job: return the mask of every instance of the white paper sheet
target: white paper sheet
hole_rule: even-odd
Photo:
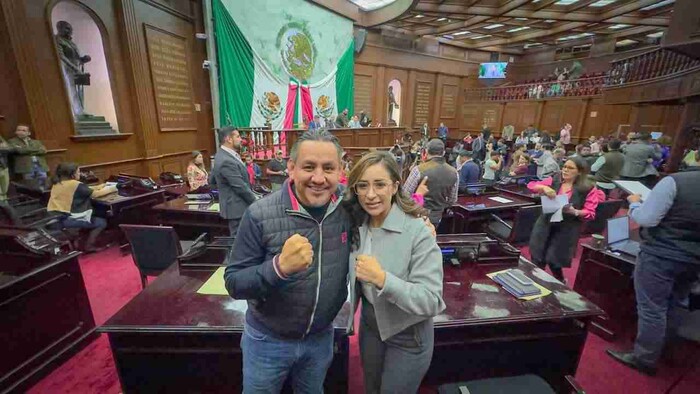
[[[489,197],[489,199],[500,203],[510,203],[514,201],[505,198],[499,197]]]
[[[642,201],[646,200],[651,190],[641,183],[637,181],[624,181],[618,180],[613,182],[628,193],[633,194],[637,194],[641,195]]]
[[[563,207],[569,204],[568,195],[564,194],[560,194],[562,195],[557,195],[555,199],[551,199],[546,196],[542,196],[541,201],[542,206],[542,210],[544,214],[552,214],[550,222],[561,222],[563,219]]]

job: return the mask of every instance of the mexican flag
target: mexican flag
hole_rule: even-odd
[[[270,123],[273,130],[297,128],[305,119],[311,120],[315,114],[332,120],[346,107],[353,114],[354,52],[354,40],[350,37],[345,50],[335,61],[335,65],[325,76],[313,71],[315,64],[322,53],[318,53],[305,23],[290,22],[273,29],[279,31],[274,49],[270,50],[271,45],[260,50],[267,50],[268,58],[273,55],[279,64],[269,64],[251,45],[222,0],[213,0],[213,13],[219,74],[218,79],[221,124],[243,127],[260,127]],[[268,28],[260,22],[260,29]]]

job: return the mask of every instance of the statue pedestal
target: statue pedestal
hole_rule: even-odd
[[[87,114],[79,115],[77,122],[75,123],[76,129],[78,135],[111,135],[119,133],[112,128],[110,123],[106,121],[104,117],[100,116],[95,116]]]

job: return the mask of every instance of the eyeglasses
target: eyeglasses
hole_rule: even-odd
[[[366,196],[369,192],[370,188],[372,188],[376,194],[384,194],[388,192],[392,183],[386,182],[376,182],[372,185],[367,182],[357,182],[353,187],[353,189],[358,196]]]

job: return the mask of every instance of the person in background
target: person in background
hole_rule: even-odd
[[[89,229],[90,231],[82,251],[93,253],[101,250],[96,247],[97,236],[108,226],[106,220],[93,214],[91,198],[98,198],[118,191],[116,186],[98,186],[93,188],[79,181],[80,177],[79,167],[76,163],[65,162],[58,164],[53,179],[53,184],[46,211],[58,213],[60,223],[63,228]]]
[[[362,302],[359,339],[365,387],[367,393],[416,393],[430,365],[433,352],[434,331],[432,318],[446,308],[442,295],[443,280],[442,255],[434,237],[421,218],[427,212],[400,191],[401,178],[398,167],[391,154],[375,150],[362,157],[349,173],[349,186],[343,198],[343,205],[351,219],[351,252],[349,266],[351,318],[348,324],[348,332],[352,332],[357,303]]]
[[[591,148],[589,142],[584,142],[577,151],[577,154],[571,157],[579,157],[585,161],[588,165],[588,169],[597,159],[597,156],[593,156],[591,153]]]
[[[361,127],[368,127],[371,123],[372,120],[371,119],[368,114],[367,115],[363,109],[360,113],[359,119]]]
[[[520,135],[520,136],[517,137],[515,143],[516,145],[519,144],[526,146],[529,144],[529,137],[527,136],[525,131],[522,131]]]
[[[590,171],[595,174],[596,186],[600,188],[608,197],[611,191],[616,188],[614,181],[618,179],[624,165],[625,157],[620,151],[621,143],[618,139],[612,139],[607,146],[607,152],[600,156],[592,166]]]
[[[348,110],[347,108],[337,115],[335,122],[335,127],[338,128],[347,128],[349,123],[348,116]]]
[[[534,126],[534,125],[531,124],[527,126],[527,128],[522,132],[524,133],[526,137],[530,138],[538,132]]]
[[[313,120],[308,123],[308,130],[317,130],[321,128],[321,124],[319,115],[314,115]]]
[[[566,159],[566,151],[562,148],[555,148],[553,152],[553,156],[556,161],[559,168],[562,168]]]
[[[652,165],[658,170],[663,168],[670,156],[672,141],[671,137],[666,135],[662,135],[653,145],[655,149],[659,152],[660,156],[658,159],[653,160]]]
[[[347,299],[350,218],[341,206],[342,194],[338,186],[342,150],[336,137],[327,131],[306,131],[297,140],[291,150],[288,165],[289,179],[279,191],[257,201],[250,205],[241,219],[240,230],[228,255],[224,275],[225,287],[232,298],[248,301],[241,343],[243,371],[243,393],[279,393],[288,377],[295,393],[323,393],[323,383],[328,369],[333,359],[333,321]]]
[[[526,151],[526,146],[522,144],[515,144],[514,147],[514,151],[512,155],[511,154],[511,159],[509,168],[509,172],[510,172],[514,171],[517,166],[519,166],[519,158],[522,156],[527,156]],[[529,157],[528,155],[528,159],[529,161]]]
[[[348,124],[348,127],[351,128],[362,128],[361,124],[360,123],[359,118],[357,115],[353,115],[351,119]]]
[[[470,151],[463,150],[459,152],[458,161],[460,163],[460,167],[458,171],[459,179],[459,190],[465,190],[468,184],[474,184],[479,182],[481,171],[479,165],[472,160],[473,153]]]
[[[537,159],[542,156],[543,152],[543,148],[541,144],[537,143],[535,145],[533,149],[527,151],[528,155],[533,159]]]
[[[653,375],[666,342],[675,337],[680,321],[676,308],[686,302],[692,285],[700,273],[700,232],[697,227],[700,220],[700,167],[693,167],[691,171],[671,174],[659,181],[642,204],[640,195],[628,196],[630,218],[639,224],[641,237],[640,252],[637,258],[633,275],[637,307],[637,334],[633,349],[622,351],[608,349],[607,353],[617,361],[648,375]]]
[[[11,147],[0,135],[0,202],[4,202],[7,201],[7,195],[10,183],[9,164],[9,155],[15,152],[15,148]]]
[[[485,138],[486,138],[484,131],[481,131],[476,139],[472,140],[471,146],[471,150],[473,154],[473,159],[479,163],[483,162],[486,156],[486,142]]]
[[[588,167],[585,161],[578,157],[572,157],[566,161],[560,174],[556,174],[541,181],[532,181],[527,186],[532,192],[539,193],[545,198],[555,199],[557,195],[567,195],[570,203],[563,209],[563,222],[550,222],[552,214],[543,214],[537,219],[530,237],[529,245],[532,261],[542,269],[548,265],[555,278],[566,284],[562,269],[571,267],[571,261],[575,254],[583,221],[594,220],[598,203],[604,201],[605,197],[588,179]]]
[[[689,149],[687,153],[685,155],[681,163],[687,167],[694,167],[700,165],[697,160],[696,157],[697,157],[699,152],[700,152],[700,149],[696,148],[697,149]]]
[[[548,132],[546,131],[542,131],[540,134],[540,140],[539,142],[544,145],[548,144],[552,145],[554,143],[552,138]]]
[[[274,158],[268,161],[265,172],[270,180],[271,185],[271,189],[273,192],[279,190],[284,182],[287,176],[287,162],[283,157],[283,153],[281,150],[277,150]]]
[[[598,155],[601,151],[601,147],[596,136],[591,136],[589,137],[589,141],[591,152],[591,154],[596,155]]]
[[[258,164],[254,162],[252,155],[248,154],[244,155],[247,173],[249,178],[250,185],[256,185],[262,176],[262,172]]]
[[[437,131],[438,137],[439,138],[445,143],[447,139],[449,134],[449,130],[442,121],[439,126]]]
[[[209,175],[204,165],[204,161],[202,153],[199,151],[192,151],[192,159],[189,163],[187,167],[187,179],[190,191],[195,190],[208,185],[208,179]]]
[[[46,185],[47,173],[49,170],[45,157],[46,153],[46,149],[41,142],[30,138],[30,130],[28,125],[20,124],[16,127],[15,136],[7,142],[13,150],[13,173],[21,177],[26,180],[36,180],[40,186]]]
[[[427,123],[424,123],[421,127],[420,131],[422,138],[429,139],[430,137],[430,130]]]
[[[652,165],[653,160],[660,158],[661,154],[650,144],[651,137],[649,133],[642,133],[634,138],[632,142],[625,146],[622,150],[625,158],[623,167],[620,174],[623,179],[629,180],[633,180],[641,182],[648,187],[651,187],[658,176],[658,171]]]
[[[467,133],[467,134],[463,139],[463,149],[472,149],[473,139],[469,133]]]
[[[502,137],[503,137],[505,141],[513,141],[515,128],[511,125],[507,125],[503,127],[502,132]]]
[[[528,171],[529,165],[529,159],[527,155],[519,155],[518,158],[517,166],[511,168],[509,174],[511,176],[519,176],[526,175]]]
[[[540,133],[536,131],[529,137],[530,143],[538,144],[541,144],[541,138],[539,134]]]
[[[568,123],[561,129],[560,134],[560,138],[559,140],[564,144],[570,144],[571,142],[571,133],[572,125]]]
[[[497,180],[496,177],[497,172],[501,170],[502,164],[502,158],[500,152],[496,150],[489,151],[489,158],[484,164],[484,173],[481,179],[487,184],[493,184]]]
[[[542,144],[542,155],[534,161],[537,163],[537,176],[541,179],[552,176],[560,171],[560,168],[556,160],[553,156],[552,151],[553,146],[550,144]]]
[[[413,167],[401,189],[410,196],[415,192],[421,179],[428,177],[427,185],[429,192],[424,196],[425,200],[424,207],[430,211],[429,216],[431,223],[437,228],[442,218],[443,211],[456,203],[458,194],[459,178],[455,168],[446,163],[445,157],[445,145],[440,139],[432,139],[427,143],[426,150],[426,160],[418,166]]]
[[[215,156],[215,162],[210,175],[210,184],[216,184],[219,191],[220,216],[227,221],[231,237],[236,237],[238,226],[245,211],[256,199],[245,164],[236,150],[241,148],[242,140],[238,130],[231,126],[225,126],[217,130],[219,141],[221,145]]]

